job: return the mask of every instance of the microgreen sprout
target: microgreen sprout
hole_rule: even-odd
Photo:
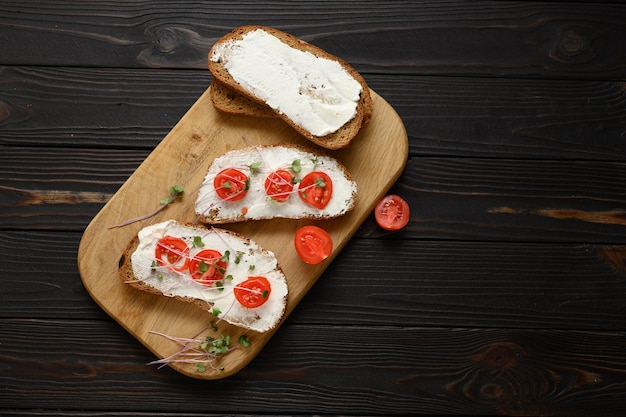
[[[247,339],[246,335],[241,335],[238,340],[238,343],[243,346],[247,347],[251,346],[252,343]]]
[[[193,239],[193,247],[196,248],[196,247],[201,248],[205,246],[204,242],[202,241],[202,237],[200,236],[194,236]]]
[[[175,185],[170,187],[168,196],[160,200],[160,206],[152,212],[145,215],[134,218],[113,226],[109,227],[109,229],[117,228],[125,226],[152,217],[164,209],[171,204],[177,199],[182,197],[184,190],[183,186]]]
[[[235,264],[239,264],[243,255],[243,253],[242,251],[238,251],[237,250],[236,255],[234,262]]]
[[[177,363],[182,364],[195,364],[197,372],[203,373],[207,371],[208,367],[213,370],[218,371],[223,371],[225,367],[216,367],[215,362],[224,355],[237,348],[237,346],[231,346],[231,336],[222,334],[218,337],[208,336],[201,337],[197,336],[192,338],[173,337],[160,332],[152,331],[150,333],[161,336],[180,345],[180,349],[173,354],[165,358],[148,363],[148,365],[160,365],[159,368],[169,364]],[[241,335],[238,339],[238,344],[244,347],[248,347],[252,345],[245,335]],[[219,329],[211,322],[208,328],[215,332]]]
[[[301,161],[298,159],[297,159],[292,162],[290,169],[293,173],[300,173],[301,171]]]
[[[326,187],[326,184],[322,177],[320,177],[315,180],[315,185],[318,187],[322,188]]]
[[[258,173],[260,170],[261,165],[262,167],[262,161],[258,161],[249,165],[249,170],[250,168],[251,173]]]

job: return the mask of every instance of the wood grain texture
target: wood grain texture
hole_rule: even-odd
[[[35,4],[5,0],[0,8],[5,64],[17,65],[95,66],[99,67],[206,68],[206,52],[217,39],[232,28],[252,22],[285,30],[346,60],[360,72],[387,72],[390,67],[396,73],[540,76],[588,78],[624,78],[626,51],[619,45],[626,36],[626,7],[621,4],[597,4],[546,2],[467,2],[463,1],[373,2],[336,1],[323,3],[323,8],[310,2],[297,2],[286,8],[281,2],[213,2],[209,3],[187,2],[173,6],[168,1],[141,1],[95,3],[48,1]]]
[[[289,318],[287,323],[305,325],[322,323],[331,326],[397,326],[400,319],[404,326],[429,326],[561,329],[618,331],[626,327],[626,307],[623,302],[623,295],[626,290],[626,247],[582,244],[546,244],[511,242],[415,241],[357,238],[352,240],[321,276]],[[81,233],[37,232],[0,232],[0,249],[7,259],[0,267],[0,274],[3,278],[3,290],[0,294],[0,318],[59,319],[101,319],[107,317],[90,297],[81,283],[76,264],[76,254]],[[386,271],[381,279],[380,259],[385,259]],[[31,253],[37,253],[38,263],[30,262]]]
[[[134,416],[279,415],[622,415],[626,397],[624,351],[626,346],[624,202],[626,109],[626,6],[620,1],[296,1],[195,1],[133,0],[118,2],[42,0],[37,2],[7,0],[0,3],[0,249],[4,256],[0,268],[0,415]],[[347,60],[400,115],[408,132],[410,160],[394,191],[409,199],[413,213],[410,225],[399,233],[381,232],[370,215],[258,357],[240,373],[220,381],[199,381],[144,365],[155,357],[92,302],[79,277],[76,263],[79,240],[87,224],[188,110],[210,83],[205,54],[212,42],[237,25],[254,23],[284,29]]]
[[[626,193],[621,186],[626,179],[626,164],[614,162],[463,158],[414,158],[408,163],[402,178],[396,184],[393,191],[405,196],[412,207],[411,221],[407,232],[425,238],[454,238],[466,240],[586,242],[623,244],[626,228]]]
[[[453,77],[391,76],[363,74],[371,87],[393,106],[404,122],[410,137],[410,154],[422,156],[450,156],[598,160],[624,160],[626,145],[622,139],[626,126],[626,99],[624,82],[571,80],[545,80]],[[210,83],[208,70],[189,71],[96,69],[4,66],[0,71],[0,145],[57,146],[90,148],[153,149],[194,103]]]
[[[22,407],[25,401],[33,408],[95,411],[102,408],[122,411],[159,412],[176,409],[180,413],[198,412],[198,403],[206,404],[208,393],[221,400],[211,403],[211,412],[219,414],[275,413],[279,407],[292,413],[367,415],[411,414],[552,415],[614,415],[613,401],[623,395],[626,372],[623,350],[626,345],[626,335],[622,332],[571,332],[458,328],[454,329],[406,327],[400,331],[394,327],[289,326],[281,329],[258,357],[245,370],[229,379],[217,381],[199,381],[186,378],[166,368],[161,370],[144,365],[153,358],[139,344],[110,322],[83,320],[4,320],[0,321],[0,336],[2,340],[0,382],[8,388],[0,391],[0,403],[7,408]],[[136,394],[136,385],[151,391],[149,396]],[[69,387],[80,389],[81,395],[76,398]]]
[[[204,182],[207,170],[213,160],[231,150],[257,145],[297,144],[314,148],[313,144],[280,120],[234,116],[223,113],[213,108],[208,88],[180,121],[98,213],[85,229],[78,252],[78,266],[83,283],[96,303],[160,358],[167,358],[178,350],[178,346],[165,338],[152,334],[156,332],[171,335],[174,328],[184,337],[191,338],[204,333],[207,325],[213,318],[210,313],[193,305],[131,289],[119,277],[118,260],[142,227],[171,219],[184,223],[197,219],[194,208],[198,190]],[[358,197],[354,208],[340,218],[317,222],[332,237],[333,251],[325,261],[316,265],[305,265],[293,249],[293,237],[300,226],[311,224],[311,220],[276,219],[272,221],[243,222],[221,226],[252,240],[261,247],[274,253],[285,276],[289,289],[285,317],[292,311],[327,266],[336,256],[403,171],[408,154],[408,141],[402,122],[391,106],[372,90],[371,95],[375,111],[369,123],[361,128],[349,147],[324,153],[337,158],[358,185]],[[226,370],[208,368],[200,375],[193,364],[172,362],[170,366],[189,376],[206,379],[223,378],[231,375],[246,365],[272,336],[275,330],[259,333],[243,330],[224,321],[219,330],[234,338],[244,332],[253,343],[253,347],[231,351],[222,361]],[[150,198],[160,192],[166,193],[172,185],[183,185],[189,197],[168,207],[150,219],[119,228],[113,226],[153,211],[162,197]]]
[[[393,192],[403,195],[411,204],[412,214],[409,226],[398,237],[511,241],[573,242],[607,244],[625,244],[626,195],[622,186],[626,178],[626,164],[620,162],[466,158],[429,158],[415,157],[408,161],[401,178],[394,186]],[[0,225],[6,228],[71,230],[82,231],[108,200],[128,178],[147,155],[145,151],[38,148],[37,153],[30,148],[8,147],[0,156],[0,203],[4,209],[0,213]],[[387,235],[370,218],[356,233],[362,237],[379,237]],[[66,169],[69,160],[73,168]]]

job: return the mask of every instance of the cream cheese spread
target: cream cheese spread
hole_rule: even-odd
[[[236,82],[264,101],[273,109],[285,115],[295,123],[315,136],[321,137],[336,131],[355,116],[362,86],[339,62],[293,48],[260,28],[243,35],[242,39],[223,42],[213,48],[209,59],[214,62],[221,62]]]
[[[261,249],[255,242],[215,229],[206,230],[182,225],[172,220],[144,227],[138,234],[139,242],[138,246],[131,256],[133,272],[136,278],[165,295],[171,297],[176,296],[199,299],[213,303],[213,310],[217,309],[222,312],[218,317],[236,325],[241,324],[261,332],[266,331],[274,327],[283,314],[288,290],[284,275],[277,267],[277,260],[272,252]],[[178,272],[166,267],[154,267],[156,243],[165,236],[181,237],[190,247],[189,258],[204,249],[214,249],[223,254],[230,252],[229,259],[224,276],[232,276],[232,279],[224,280],[222,289],[216,287],[203,285],[192,278],[190,274],[185,272]],[[262,305],[256,308],[246,308],[237,302],[233,291],[234,287],[246,280],[250,276],[265,276],[271,284],[271,290],[268,300]],[[196,248],[193,244],[195,235],[200,237],[205,246]],[[240,258],[235,262],[236,257]]]
[[[336,217],[344,214],[353,206],[357,190],[356,182],[346,177],[343,168],[336,159],[325,155],[316,155],[301,148],[285,146],[269,146],[267,147],[249,147],[228,152],[215,159],[208,171],[204,181],[199,190],[195,208],[197,214],[204,216],[211,216],[214,220],[231,219],[243,216],[241,220],[256,219],[318,217]],[[297,194],[298,184],[294,185],[294,189],[287,201],[281,202],[268,198],[265,188],[265,179],[271,173],[279,169],[291,170],[296,160],[300,172],[292,174],[296,177],[302,178],[312,171],[322,171],[330,177],[332,182],[332,193],[329,203],[322,209],[316,208],[304,203]],[[236,168],[250,177],[249,188],[244,198],[236,201],[222,200],[215,191],[213,180],[218,173],[227,168]],[[254,164],[255,170],[249,167]]]

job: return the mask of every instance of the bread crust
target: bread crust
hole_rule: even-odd
[[[265,108],[269,109],[307,139],[326,149],[339,149],[347,147],[365,124],[369,123],[373,110],[373,105],[369,88],[361,75],[343,60],[323,50],[292,35],[273,28],[261,26],[242,26],[235,29],[230,33],[219,39],[209,52],[208,67],[215,80]],[[335,132],[322,136],[315,136],[295,123],[287,116],[270,108],[263,100],[252,93],[236,82],[220,61],[216,62],[210,59],[215,49],[222,43],[243,39],[244,34],[260,29],[274,36],[286,44],[293,48],[312,53],[316,56],[336,61],[361,85],[362,89],[355,116]],[[218,89],[212,97],[215,107],[233,111],[234,106],[226,105],[229,101],[218,95]],[[237,114],[244,114],[249,108],[241,107],[247,109]],[[256,113],[256,110],[250,112]]]
[[[132,256],[138,247],[140,240],[136,235],[128,244],[121,256],[119,261],[118,270],[119,276],[124,283],[138,290],[160,296],[165,296],[183,302],[190,303],[206,311],[211,311],[214,303],[207,300],[191,297],[186,297],[175,295],[167,295],[153,287],[140,280],[134,275],[132,261]],[[237,238],[246,243],[246,245],[250,243],[250,239],[235,232],[224,229],[213,229],[214,232],[228,234]],[[204,233],[210,230],[203,226],[189,223],[180,223],[181,226],[196,230],[200,233]],[[268,331],[273,329],[278,326],[286,309],[287,299],[287,294],[282,300],[282,312],[272,327],[263,331]],[[230,323],[249,330],[260,331],[248,326],[243,322],[239,322],[225,317],[224,319]],[[280,274],[284,276],[283,272],[280,265],[276,264],[276,269]],[[259,248],[259,252],[270,253],[265,249]]]
[[[270,107],[257,102],[239,93],[216,79],[213,79],[210,86],[210,97],[213,104],[217,109],[226,113],[240,115],[265,118],[278,118],[278,115]]]

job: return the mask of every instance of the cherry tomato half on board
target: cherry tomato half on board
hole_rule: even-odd
[[[297,253],[304,262],[310,264],[317,264],[323,261],[331,254],[333,247],[332,239],[328,233],[319,227],[312,225],[306,225],[297,230],[294,239],[294,245]]]
[[[242,199],[246,194],[249,188],[249,177],[242,172],[234,168],[228,168],[219,172],[215,177],[213,183],[217,194],[222,200],[236,201]]]
[[[157,242],[155,250],[155,257],[158,264],[180,272],[184,271],[188,267],[189,258],[188,260],[189,247],[185,241],[179,238],[171,236],[165,236]]]
[[[193,279],[204,285],[210,286],[217,281],[222,280],[227,264],[222,259],[222,254],[218,251],[211,249],[205,249],[193,256],[189,264],[189,271]]]
[[[303,177],[298,188],[298,194],[304,203],[319,209],[325,208],[332,196],[332,180],[326,173],[318,171],[313,171]]]
[[[293,176],[288,170],[280,169],[273,172],[267,176],[264,186],[267,196],[278,202],[283,202],[287,200],[292,192],[294,186],[292,182]]]
[[[407,225],[410,217],[410,211],[408,203],[403,199],[400,196],[392,194],[384,197],[379,201],[374,210],[375,218],[379,226],[385,230],[394,231],[398,230]]]
[[[234,287],[234,294],[237,301],[243,306],[247,308],[255,308],[264,304],[269,298],[271,291],[271,285],[267,278],[260,276],[251,276],[246,280]]]

